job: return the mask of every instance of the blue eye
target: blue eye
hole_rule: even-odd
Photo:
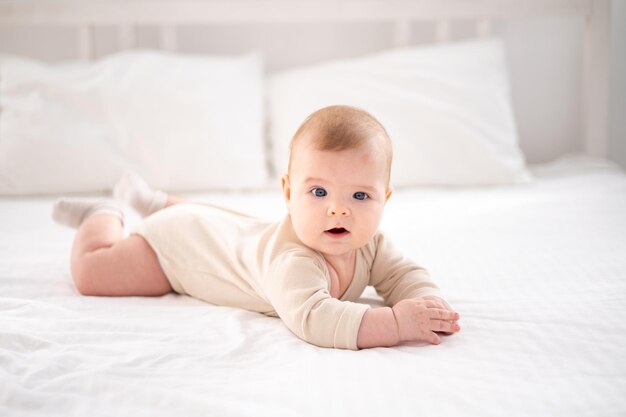
[[[321,188],[315,188],[310,191],[312,192],[314,196],[319,197],[323,197],[327,195],[327,191],[325,189]]]
[[[363,192],[357,192],[353,194],[353,197],[358,200],[364,200],[370,197],[365,193]]]

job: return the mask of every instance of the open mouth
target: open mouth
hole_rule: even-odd
[[[349,234],[349,231],[344,228],[340,227],[342,228],[334,228],[326,230],[325,233],[331,237],[339,238]]]

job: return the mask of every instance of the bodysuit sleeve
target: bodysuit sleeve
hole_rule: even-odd
[[[271,265],[264,279],[265,295],[287,327],[296,335],[307,342],[323,347],[330,347],[357,350],[357,337],[362,318],[369,306],[347,301],[341,301],[332,297],[329,292],[329,282],[326,276],[326,269],[321,260],[307,254],[295,251],[282,254]]]
[[[404,299],[430,295],[441,296],[438,288],[432,280],[426,270],[401,254],[383,233],[377,233],[370,246],[373,254],[373,260],[371,268],[370,285],[374,286],[378,294],[383,297],[387,305],[392,306]]]

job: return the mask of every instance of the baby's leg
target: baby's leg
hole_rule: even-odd
[[[161,268],[155,253],[149,245],[142,237],[135,235],[124,238],[121,210],[116,214],[113,209],[115,202],[102,203],[95,200],[92,205],[106,206],[108,210],[89,209],[82,217],[73,245],[71,255],[71,266],[72,276],[79,292],[85,295],[116,296],[154,296],[166,294],[172,291],[170,284]],[[89,202],[66,199],[55,204],[54,218],[58,220],[74,203],[88,206]],[[63,223],[70,225],[70,221]]]
[[[140,177],[128,171],[114,187],[113,193],[116,199],[123,201],[132,207],[143,217],[145,217],[159,210],[185,201],[184,199],[175,196],[171,196],[160,190],[154,190]]]

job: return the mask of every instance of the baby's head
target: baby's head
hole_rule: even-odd
[[[391,141],[384,127],[369,113],[364,110],[355,107],[343,105],[336,105],[323,108],[311,114],[300,126],[291,140],[288,173],[291,174],[299,150],[308,146],[321,151],[346,151],[367,147],[385,158],[387,175],[386,180],[387,185],[389,184],[392,156],[392,148]]]
[[[330,106],[317,111],[308,117],[296,132],[291,143],[288,173],[283,176],[283,189],[296,234],[304,244],[326,255],[340,255],[365,245],[376,232],[381,219],[384,206],[391,193],[389,183],[392,155],[391,142],[385,129],[373,116],[363,110],[348,106]]]

